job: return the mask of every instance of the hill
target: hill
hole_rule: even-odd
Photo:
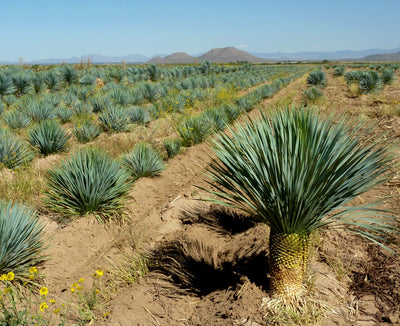
[[[206,60],[213,63],[222,63],[239,62],[237,61],[254,63],[257,62],[264,62],[269,61],[262,58],[256,57],[242,50],[240,50],[234,47],[226,47],[224,48],[215,48],[197,58],[199,62],[206,61]]]
[[[148,61],[147,62],[147,63],[152,64],[188,64],[195,63],[196,58],[187,54],[188,53],[182,52],[177,52],[163,58],[159,56],[155,57]]]
[[[400,61],[400,50],[399,52],[390,54],[376,54],[367,56],[360,59],[358,60],[363,61]]]

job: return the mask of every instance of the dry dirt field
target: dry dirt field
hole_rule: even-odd
[[[286,310],[278,304],[273,305],[268,299],[267,256],[267,227],[237,212],[229,212],[199,200],[206,194],[195,186],[207,187],[203,174],[212,154],[209,142],[186,149],[170,161],[167,168],[159,177],[137,180],[131,192],[132,199],[129,205],[130,220],[121,225],[100,225],[94,217],[81,218],[61,227],[49,216],[43,215],[53,240],[47,253],[53,257],[40,267],[45,276],[46,285],[57,300],[65,300],[70,294],[71,285],[82,277],[90,281],[94,270],[102,269],[104,274],[102,278],[100,318],[88,323],[92,325],[254,325],[358,325],[362,326],[383,325],[400,325],[400,262],[398,257],[351,234],[334,232],[322,232],[316,236],[306,287],[308,299],[299,304],[297,312]],[[386,133],[398,142],[400,135],[400,117],[387,109],[395,103],[400,114],[400,77],[380,93],[353,97],[342,77],[333,77],[330,68],[327,72],[328,82],[319,105],[322,110],[351,117],[362,116],[378,123],[374,133]],[[300,105],[307,81],[304,76],[258,106],[265,110],[275,110],[276,106],[289,104]],[[359,202],[373,201],[379,196],[392,196],[387,205],[398,214],[400,209],[398,198],[400,186],[400,174],[396,173],[393,180],[358,198]],[[138,252],[158,263],[150,263],[150,271],[135,282],[129,276],[129,263],[135,261],[138,269]],[[400,250],[400,239],[395,237],[389,247]],[[42,159],[38,164],[49,165],[51,158]],[[257,110],[252,110],[251,116],[258,115]]]

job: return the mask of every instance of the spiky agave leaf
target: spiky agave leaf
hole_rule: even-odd
[[[45,241],[43,238],[44,227],[39,222],[36,212],[32,209],[24,205],[17,203],[13,203],[10,201],[0,200],[0,274],[11,272],[18,274],[28,270],[30,266],[34,266],[44,258],[42,255],[45,248]]]
[[[100,135],[102,131],[101,130],[93,120],[94,119],[85,119],[81,121],[80,121],[74,125],[73,129],[71,131],[76,137],[79,142],[84,143],[91,141]]]
[[[94,214],[100,222],[104,222],[105,220],[119,217],[126,201],[131,184],[130,174],[126,170],[121,168],[121,163],[113,158],[107,153],[98,149],[89,147],[81,149],[48,171],[48,180],[44,202],[50,208],[69,218],[90,214]]]
[[[294,258],[303,255],[302,259],[296,260],[296,264],[282,265],[288,255],[281,253],[271,253],[271,273],[271,282],[275,282],[273,289],[279,288],[284,294],[292,287],[299,289],[301,284],[294,285],[287,281],[279,283],[281,278],[290,277],[294,280],[302,279],[303,268],[299,262],[304,261],[308,249],[301,247],[308,242],[304,241],[314,230],[334,224],[339,225],[385,247],[383,240],[387,234],[397,231],[395,218],[386,215],[387,213],[368,205],[357,207],[345,207],[347,203],[356,197],[388,179],[388,174],[393,158],[390,154],[390,147],[382,137],[365,145],[360,141],[364,137],[371,138],[367,128],[361,130],[363,124],[347,122],[343,119],[335,125],[332,117],[324,117],[309,110],[292,108],[276,113],[271,118],[262,113],[260,120],[254,121],[250,119],[244,124],[229,129],[228,134],[221,134],[217,137],[214,147],[218,160],[214,160],[209,171],[210,182],[217,190],[211,192],[218,197],[210,200],[218,203],[239,208],[256,215],[271,228],[270,249],[277,247],[274,239],[288,239],[287,244],[293,248],[285,248]]]

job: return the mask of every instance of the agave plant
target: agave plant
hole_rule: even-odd
[[[22,73],[15,74],[12,78],[13,83],[16,90],[15,93],[20,96],[26,94],[27,94],[34,90],[32,81],[30,75],[26,73]]]
[[[310,235],[317,230],[329,226],[342,227],[383,246],[386,234],[397,231],[395,224],[397,220],[371,204],[360,206],[346,206],[351,200],[388,179],[388,171],[394,158],[389,154],[391,148],[381,137],[365,145],[361,145],[361,139],[370,138],[367,127],[362,133],[362,124],[341,121],[334,125],[332,117],[324,117],[310,110],[292,108],[284,110],[269,117],[262,113],[260,120],[254,121],[250,119],[243,125],[231,128],[227,134],[219,134],[215,141],[214,148],[217,157],[209,167],[209,181],[217,190],[209,191],[218,197],[213,202],[241,209],[256,216],[270,228],[269,242],[270,290],[272,295],[285,298],[300,293],[310,247]]]
[[[359,90],[363,93],[368,93],[381,90],[382,84],[382,80],[381,80],[378,72],[370,70],[371,71],[365,71],[361,72],[359,78],[358,82]]]
[[[10,169],[18,168],[19,167],[32,159],[34,155],[32,151],[29,148],[26,142],[22,140],[16,135],[12,132],[5,128],[0,128],[0,168],[4,166]]]
[[[147,110],[142,107],[132,107],[127,109],[128,118],[130,123],[134,123],[142,125],[144,125],[148,124],[151,120],[151,118]]]
[[[57,107],[56,114],[57,118],[59,119],[62,124],[66,123],[71,121],[73,115],[73,111],[65,107],[59,107],[58,109]]]
[[[11,110],[5,113],[3,118],[6,123],[10,128],[15,129],[19,129],[27,127],[31,122],[31,119],[24,113],[16,109]]]
[[[93,213],[102,224],[105,220],[119,217],[124,206],[124,202],[128,199],[128,194],[131,184],[130,174],[126,170],[121,168],[121,164],[107,153],[95,148],[87,147],[78,151],[70,157],[48,171],[48,180],[47,187],[45,191],[46,198],[44,199],[45,205],[54,210],[69,218]]]
[[[60,152],[66,149],[70,136],[62,129],[60,124],[54,120],[44,120],[32,128],[29,133],[28,138],[29,143],[34,147],[35,147],[43,154],[47,156],[51,154]]]
[[[0,200],[0,274],[4,274],[12,271],[16,274],[24,272],[41,261],[44,257],[42,254],[45,248],[45,242],[43,238],[44,228],[39,222],[36,212],[32,209],[22,204],[14,203],[10,201]]]
[[[309,87],[303,92],[303,99],[305,103],[314,103],[323,96],[323,94],[321,90],[317,87],[313,86]]]
[[[138,143],[133,150],[121,156],[122,163],[125,167],[130,173],[134,181],[135,180],[141,177],[149,177],[157,175],[165,169],[165,165],[159,153],[149,145],[145,143]]]
[[[338,66],[334,68],[333,75],[336,76],[343,76],[345,72],[345,67],[343,66]]]
[[[111,105],[105,110],[99,114],[98,118],[103,129],[108,132],[113,133],[123,132],[128,131],[129,126],[128,121],[128,114],[124,108],[115,105]]]
[[[165,149],[167,153],[168,158],[171,158],[175,156],[179,153],[181,146],[181,140],[178,138],[168,138],[163,140],[163,144]]]
[[[74,125],[73,129],[71,130],[79,142],[84,143],[88,142],[93,140],[101,134],[101,129],[96,125],[92,119],[86,119],[82,121],[81,121]]]
[[[73,84],[78,82],[78,74],[76,70],[72,67],[68,65],[63,65],[59,70],[62,80],[69,85]]]
[[[307,80],[307,84],[317,86],[321,88],[323,88],[325,87],[327,82],[326,79],[326,74],[321,70],[314,70],[308,75]]]
[[[30,117],[32,121],[37,122],[39,122],[48,119],[52,119],[56,117],[57,112],[53,105],[45,101],[38,102],[34,101],[28,101],[26,105],[22,108],[22,111]]]
[[[184,119],[176,128],[178,133],[182,139],[182,145],[187,147],[198,144],[202,143],[213,131],[213,124],[211,120],[206,117],[200,115],[198,116],[190,116]]]
[[[15,91],[16,90],[11,77],[3,73],[0,73],[0,96],[2,100],[4,96],[7,95],[14,93]]]
[[[393,69],[392,69],[387,68],[382,70],[381,77],[383,84],[391,84],[395,80],[396,76]]]

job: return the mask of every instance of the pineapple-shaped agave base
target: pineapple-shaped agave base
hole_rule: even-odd
[[[271,297],[290,297],[298,295],[301,292],[302,284],[306,270],[306,265],[308,257],[310,243],[308,234],[299,234],[295,233],[287,234],[276,234],[275,232],[271,232],[269,240],[270,289]]]

